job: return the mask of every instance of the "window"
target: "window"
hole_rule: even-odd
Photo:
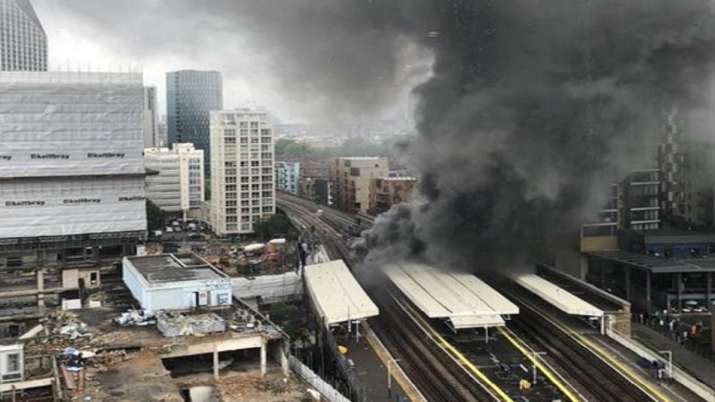
[[[20,353],[12,353],[6,355],[6,362],[7,374],[19,373],[21,369],[20,364]]]

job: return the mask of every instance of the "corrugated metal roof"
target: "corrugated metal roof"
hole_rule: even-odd
[[[324,321],[329,325],[376,316],[379,314],[379,310],[356,280],[348,268],[342,260],[336,260],[325,263],[305,266],[305,279],[308,290]]]

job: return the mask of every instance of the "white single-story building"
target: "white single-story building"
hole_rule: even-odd
[[[231,280],[227,275],[196,255],[178,256],[171,254],[162,255],[127,257],[123,258],[123,281],[144,310],[148,312],[153,312],[161,310],[186,310],[198,307],[204,307],[227,305],[232,305],[232,291]]]

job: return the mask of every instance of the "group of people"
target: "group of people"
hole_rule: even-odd
[[[638,319],[641,324],[647,325],[666,334],[680,344],[684,344],[694,337],[699,335],[703,328],[703,322],[689,323],[682,321],[680,317],[672,315],[666,310],[662,310],[653,314],[645,313],[638,314]]]

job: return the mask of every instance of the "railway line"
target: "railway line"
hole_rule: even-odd
[[[579,384],[579,392],[589,400],[634,402],[639,401],[657,400],[644,392],[623,376],[614,371],[612,367],[576,342],[573,337],[564,335],[564,329],[537,309],[520,298],[512,298],[520,306],[520,315],[513,317],[508,324],[509,328],[522,338],[528,341],[535,349],[546,352],[547,357],[561,368]]]
[[[522,313],[509,320],[507,332],[534,350],[546,352],[548,361],[565,373],[570,389],[564,389],[562,381],[559,388],[570,395],[563,400],[618,401],[664,401],[669,400],[648,385],[621,373],[617,368],[588,348],[574,336],[568,335],[570,330],[549,318],[547,314],[531,303],[530,296],[525,294],[513,283],[506,294],[519,305]],[[406,314],[385,290],[367,290],[380,307],[382,315],[369,322],[393,355],[400,359],[400,366],[430,401],[493,400],[511,400],[501,398],[486,385],[479,381],[434,342],[426,343],[422,328],[406,319]],[[348,265],[354,264],[350,252],[343,239],[352,234],[345,229],[352,220],[338,211],[317,207],[309,201],[295,197],[281,195],[278,205],[290,214],[300,215],[296,218],[315,228],[332,258],[344,258]],[[559,387],[559,381],[552,378]],[[323,211],[317,214],[319,208]],[[473,387],[478,384],[478,390]]]
[[[384,289],[366,289],[382,312],[379,316],[369,321],[371,327],[399,363],[401,368],[430,402],[479,401],[512,400],[497,397],[486,385],[479,382],[456,362],[429,337],[424,335],[424,330],[412,319],[405,314],[390,293]],[[354,263],[349,250],[342,241],[334,240],[343,238],[342,234],[320,218],[315,216],[316,210],[299,201],[281,198],[278,206],[283,208],[290,218],[309,228],[314,228],[331,258],[343,258],[350,267]],[[394,325],[397,321],[401,325]]]

